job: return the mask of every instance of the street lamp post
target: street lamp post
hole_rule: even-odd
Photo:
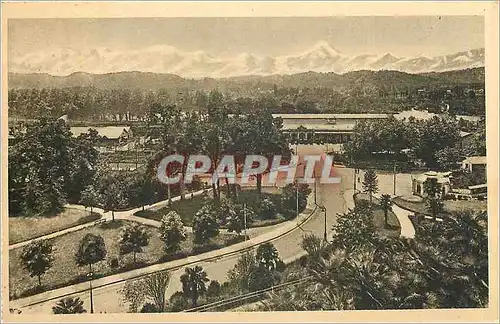
[[[327,216],[326,209],[323,205],[323,207],[321,207],[321,209],[324,213],[324,240],[327,241]]]
[[[393,175],[393,195],[396,196],[396,163],[394,164]]]
[[[318,178],[314,177],[314,202],[317,203],[317,179]]]
[[[90,279],[89,283],[90,287],[90,313],[92,314],[94,313],[93,302],[93,298],[92,283],[92,279],[93,273],[91,272],[90,271],[87,275]]]
[[[354,169],[354,182],[353,180],[354,188],[355,193],[357,189],[357,182],[360,171],[359,169],[355,168]]]
[[[299,213],[299,198],[298,183],[296,183],[296,217],[298,217]]]
[[[247,222],[246,207],[246,203],[243,204],[244,221],[244,228],[245,242],[247,239]]]

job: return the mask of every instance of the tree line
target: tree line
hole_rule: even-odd
[[[383,78],[381,72],[373,76],[364,76],[361,71],[353,74],[346,83],[330,85],[320,81],[307,85],[298,86],[248,82],[246,87],[219,87],[224,95],[224,103],[230,107],[231,113],[242,109],[249,114],[252,109],[251,101],[262,100],[275,101],[271,113],[389,113],[407,110],[412,108],[425,109],[436,112],[446,109],[456,114],[473,115],[485,115],[485,106],[484,83],[474,84],[435,81],[431,84],[407,81],[397,82],[398,76],[389,75]],[[184,112],[206,107],[210,91],[196,88],[175,87],[150,90],[118,87],[110,89],[103,89],[95,87],[74,87],[20,88],[10,89],[8,94],[9,112],[11,116],[27,118],[37,118],[41,116],[59,117],[66,114],[73,120],[92,121],[109,121],[122,122],[144,119],[151,105],[158,103],[178,105]]]
[[[473,130],[471,145],[462,145],[461,131],[460,124],[452,117],[436,117],[426,120],[418,120],[412,117],[407,120],[399,120],[393,117],[379,121],[361,121],[355,127],[350,141],[344,145],[345,153],[344,158],[348,161],[360,162],[369,160],[382,162],[387,161],[391,163],[397,162],[401,165],[414,163],[419,160],[423,166],[433,169],[439,169],[456,168],[458,162],[462,161],[466,156],[477,155],[484,156],[486,152],[486,131],[483,123]]]

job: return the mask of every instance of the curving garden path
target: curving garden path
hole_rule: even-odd
[[[9,245],[9,250],[25,246],[36,240],[42,240],[54,238],[63,235],[81,230],[88,227],[94,226],[98,224],[113,220],[112,211],[105,212],[100,208],[93,208],[94,212],[101,214],[101,218],[97,220],[67,228],[56,232],[21,242]],[[160,222],[136,216],[133,214],[142,210],[142,206],[137,208],[131,209],[126,211],[114,212],[114,220],[128,220],[155,227],[159,227],[161,224]],[[168,205],[168,200],[164,200],[147,206],[143,209],[148,210],[155,210],[164,207]],[[185,196],[185,199],[189,199],[203,194],[206,190],[199,190]],[[81,210],[87,210],[86,206],[74,204],[68,204],[64,207]],[[174,202],[180,200],[181,196],[177,196],[170,199]],[[192,231],[192,227],[185,226],[186,231],[190,232]]]

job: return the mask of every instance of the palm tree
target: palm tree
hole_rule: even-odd
[[[193,268],[186,268],[184,274],[180,278],[182,284],[183,290],[184,295],[192,300],[192,306],[196,308],[199,295],[206,291],[206,284],[209,280],[206,273],[201,266],[196,266]]]
[[[436,178],[428,178],[424,183],[424,191],[428,196],[430,198],[435,198],[437,197],[440,190],[440,187],[438,183]]]
[[[437,198],[433,197],[435,198],[430,198],[426,199],[427,205],[427,209],[430,211],[434,221],[436,221],[436,218],[438,214],[443,212],[444,208],[443,202],[438,199],[440,198]]]
[[[317,262],[326,254],[327,244],[324,240],[313,234],[306,234],[303,238],[302,243],[301,241],[301,246],[308,254],[310,261]]]
[[[67,297],[58,301],[56,305],[52,309],[54,314],[77,314],[86,313],[86,311],[83,307],[83,301],[79,300],[81,299],[77,297],[75,298]]]
[[[381,197],[380,204],[380,206],[384,212],[385,226],[387,229],[388,225],[388,215],[389,211],[392,211],[392,204],[391,196],[387,194],[383,194]]]
[[[346,271],[345,278],[347,282],[353,285],[351,289],[353,290],[355,303],[357,309],[381,309],[390,308],[389,301],[394,288],[391,284],[391,273],[385,264],[378,263],[375,257],[377,251],[364,251],[360,253],[346,258],[345,271]]]

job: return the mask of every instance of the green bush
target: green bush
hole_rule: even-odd
[[[171,296],[169,301],[170,301],[168,309],[172,312],[180,312],[189,308],[189,302],[188,300],[181,291],[177,291]]]
[[[264,218],[265,219],[271,219],[276,217],[277,213],[277,209],[275,203],[274,203],[268,198],[264,198],[261,203],[260,214],[259,212],[260,217]]]

